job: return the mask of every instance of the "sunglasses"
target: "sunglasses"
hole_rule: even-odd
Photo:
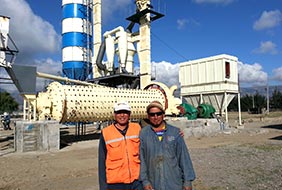
[[[152,117],[156,115],[159,116],[163,115],[163,112],[153,112],[155,113],[152,112],[147,114]]]

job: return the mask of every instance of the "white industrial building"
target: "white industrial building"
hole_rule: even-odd
[[[188,103],[195,107],[203,103],[212,105],[216,110],[216,114],[223,115],[228,123],[228,118],[227,107],[234,97],[238,95],[239,115],[239,124],[241,124],[240,101],[240,97],[238,77],[238,58],[234,56],[223,54],[214,56],[185,62],[180,64],[179,74],[180,90],[181,88],[180,97]]]

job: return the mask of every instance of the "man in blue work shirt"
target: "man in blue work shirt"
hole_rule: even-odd
[[[150,122],[149,126],[143,128],[140,133],[140,162],[141,160],[140,179],[143,184],[144,190],[192,190],[192,182],[195,178],[195,174],[188,150],[184,140],[179,133],[179,129],[173,126],[169,125],[164,121],[165,111],[161,103],[157,101],[152,101],[147,107],[147,115]]]

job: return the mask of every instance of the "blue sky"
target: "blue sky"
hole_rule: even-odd
[[[250,86],[265,85],[267,81],[271,85],[282,85],[282,0],[181,0],[177,1],[169,0],[151,0],[154,10],[162,13],[166,16],[153,22],[151,26],[151,34],[152,61],[158,71],[163,70],[157,73],[157,80],[170,86],[178,82],[178,73],[179,63],[191,60],[222,54],[228,54],[238,57],[240,82],[241,86]],[[10,34],[17,45],[20,52],[16,60],[17,64],[37,65],[37,71],[53,74],[57,74],[61,69],[61,23],[62,17],[61,0],[0,0],[0,15],[10,16]],[[134,0],[102,0],[102,31],[110,30],[118,26],[126,27],[129,23],[125,18],[133,14],[135,9]],[[2,68],[0,74],[6,75]],[[0,88],[11,88],[3,85]]]

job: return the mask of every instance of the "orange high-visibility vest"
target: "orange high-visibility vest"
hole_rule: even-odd
[[[103,138],[104,136],[107,151],[106,160],[106,175],[107,183],[130,183],[139,178],[140,169],[139,148],[140,141],[139,139],[139,135],[141,128],[139,124],[135,123],[129,123],[129,125],[125,136],[123,136],[113,124],[107,127],[102,130]]]

